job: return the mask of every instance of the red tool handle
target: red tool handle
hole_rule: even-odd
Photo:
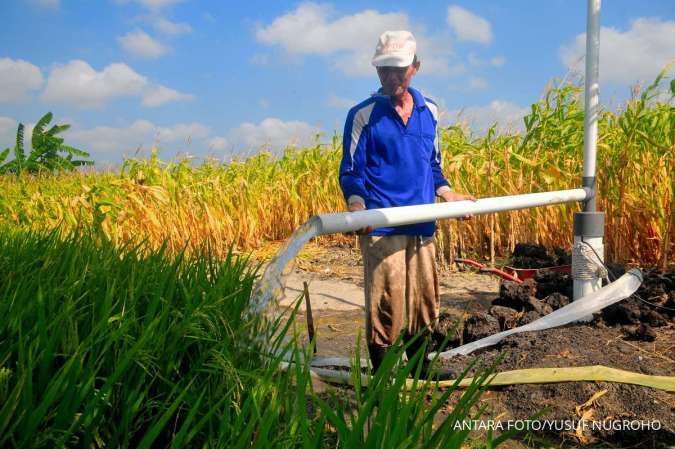
[[[499,269],[486,266],[486,265],[470,259],[462,259],[458,258],[454,260],[457,262],[466,264],[478,268],[482,271],[489,272],[494,274],[504,279],[521,284],[524,282],[516,277]]]

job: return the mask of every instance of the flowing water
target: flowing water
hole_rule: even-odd
[[[263,274],[254,287],[250,305],[252,313],[260,314],[266,311],[271,301],[276,304],[282,296],[285,288],[285,278],[288,273],[291,263],[305,244],[312,238],[317,235],[320,229],[321,223],[319,217],[312,217],[292,234],[290,238],[277,254],[268,264]]]

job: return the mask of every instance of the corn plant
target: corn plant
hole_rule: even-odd
[[[118,172],[80,172],[26,176],[0,176],[0,221],[14,228],[70,231],[74,229],[93,229],[116,244],[147,242],[152,249],[164,245],[172,255],[185,249],[189,253],[208,241],[214,253],[224,255],[232,243],[237,251],[261,251],[286,238],[312,215],[346,210],[336,177],[342,150],[336,135],[330,143],[286,151],[278,157],[266,152],[224,163],[208,160],[199,165],[185,158],[163,162],[155,149],[149,159],[127,159]],[[671,95],[662,93],[668,71],[664,71],[644,92],[637,94],[616,112],[604,111],[600,113],[597,169],[598,209],[606,212],[606,257],[612,261],[666,267],[674,265],[673,249],[673,176],[675,165],[675,122]],[[583,110],[580,87],[569,83],[549,88],[524,119],[524,132],[498,132],[496,127],[484,135],[476,135],[459,123],[442,129],[440,138],[444,174],[456,190],[483,197],[565,189],[580,186],[583,148]],[[572,215],[580,206],[569,204],[477,217],[468,222],[440,221],[437,239],[444,262],[452,260],[458,250],[482,258],[507,256],[518,242],[534,242],[568,249],[572,242]],[[351,241],[347,236],[318,237],[318,243]]]

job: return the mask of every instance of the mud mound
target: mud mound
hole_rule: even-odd
[[[519,311],[530,310],[534,307],[532,304],[532,297],[536,300],[537,284],[534,279],[527,279],[522,284],[514,283],[516,282],[504,281],[500,286],[500,296],[492,302],[493,304],[511,308]]]
[[[475,358],[489,366],[502,354],[504,358],[497,371],[537,367],[558,367],[600,365],[653,375],[675,375],[675,298],[673,273],[664,274],[653,270],[644,270],[645,279],[636,296],[626,299],[595,314],[592,322],[585,324],[577,323],[558,328],[510,336],[494,347],[486,348],[468,356],[460,356],[444,362],[444,368],[458,374]],[[551,384],[514,385],[499,389],[500,400],[493,414],[506,413],[507,419],[527,419],[543,409],[548,411],[540,418],[559,421],[586,419],[597,421],[637,420],[643,422],[659,422],[661,429],[628,430],[608,425],[576,432],[549,430],[544,433],[555,439],[587,443],[597,441],[658,447],[661,443],[675,441],[675,404],[671,395],[662,391],[640,386],[605,382],[571,382]],[[525,324],[568,304],[572,295],[572,276],[548,270],[538,273],[536,277],[521,284],[504,281],[500,287],[500,294],[487,311],[472,315],[464,323],[463,339],[455,339],[453,347],[483,337],[486,329],[504,330]],[[580,407],[595,395],[596,399],[587,407]],[[612,271],[621,271],[621,267],[614,266]]]
[[[675,323],[675,273],[661,273],[655,270],[645,270],[643,283],[634,296],[606,308],[602,312],[602,318],[607,325],[620,325],[625,338],[631,340],[653,341],[659,337],[655,328],[666,326],[670,323]]]
[[[644,281],[634,296],[606,308],[602,312],[601,316],[605,324],[610,326],[621,325],[627,338],[648,341],[653,341],[655,334],[651,328],[664,326],[670,323],[675,323],[675,272],[664,273],[651,269],[643,270]],[[531,300],[525,295],[532,295],[550,306],[555,310],[569,303],[572,297],[573,281],[570,275],[549,270],[541,270],[535,276],[535,284],[517,286],[504,282],[500,289],[500,296],[492,303],[513,308],[517,310],[533,310],[522,305]],[[615,278],[625,273],[624,266],[610,263],[609,267]]]
[[[519,243],[515,246],[511,261],[511,266],[518,268],[544,268],[559,265],[566,265],[571,263],[570,255],[560,248],[555,248],[550,252],[542,245],[523,243]]]
[[[500,330],[500,324],[498,319],[489,313],[475,313],[467,318],[464,324],[463,341],[465,343],[481,339],[499,332]]]
[[[675,415],[671,410],[675,405],[672,396],[663,391],[641,386],[604,382],[568,382],[566,383],[518,385],[502,387],[498,391],[499,401],[490,401],[496,408],[492,414],[506,413],[505,419],[526,419],[543,409],[549,410],[539,419],[562,420],[578,420],[582,418],[576,409],[600,391],[607,390],[589,406],[582,410],[593,420],[637,420],[646,421],[659,420],[662,430],[645,432],[627,431],[611,429],[587,429],[580,438],[572,433],[551,431],[547,434],[557,439],[578,439],[587,442],[597,439],[610,442],[636,442],[648,439],[655,441],[675,441]],[[495,362],[501,353],[504,359],[497,367],[497,371],[538,367],[560,367],[600,365],[653,375],[675,375],[675,348],[671,347],[675,336],[675,330],[671,327],[660,329],[661,335],[654,343],[647,344],[622,340],[622,328],[600,328],[587,325],[570,325],[564,327],[531,333],[514,335],[506,338],[498,345],[467,356],[459,356],[443,362],[445,368],[458,374],[476,358],[486,366]]]
[[[554,293],[558,293],[571,299],[573,295],[573,280],[571,275],[550,270],[541,270],[535,275],[534,279],[536,282],[536,297],[539,299],[543,299]]]
[[[500,286],[499,297],[492,301],[492,307],[486,311],[473,313],[461,323],[459,332],[462,338],[457,338],[457,334],[451,336],[449,347],[454,347],[488,336],[484,330],[494,329],[494,333],[530,323],[570,303],[572,296],[573,282],[570,275],[549,270],[542,270],[532,279],[527,279],[521,284],[504,280]],[[659,335],[652,329],[675,323],[675,275],[671,273],[663,273],[653,270],[645,270],[645,280],[636,295],[606,308],[596,316],[591,325],[596,327],[621,326],[623,338],[629,340],[654,341]],[[438,345],[443,340],[442,334],[435,339]],[[443,323],[445,318],[441,317],[440,326],[449,326]]]

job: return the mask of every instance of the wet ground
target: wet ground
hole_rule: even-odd
[[[542,410],[546,413],[539,419],[577,420],[583,417],[595,420],[624,420],[659,421],[660,431],[627,431],[605,430],[535,432],[521,441],[510,442],[506,447],[542,447],[575,446],[581,444],[604,444],[608,447],[672,447],[675,443],[675,395],[647,387],[605,382],[571,382],[565,383],[508,386],[491,389],[482,396],[481,404],[489,406],[484,418],[525,419]],[[653,375],[675,375],[675,326],[671,320],[653,328],[654,339],[650,341],[628,336],[626,323],[609,323],[599,316],[590,324],[573,324],[559,328],[507,337],[500,345],[466,356],[455,358],[445,364],[446,369],[458,373],[474,359],[490,365],[500,354],[504,358],[496,371],[538,367],[560,367],[602,365]],[[317,355],[352,357],[360,334],[361,357],[367,356],[362,335],[364,327],[362,267],[358,250],[349,245],[326,249],[311,246],[301,254],[287,282],[286,296],[281,305],[289,306],[302,295],[303,283],[307,281],[317,335]],[[497,277],[471,272],[445,271],[440,273],[442,309],[447,322],[464,322],[477,313],[487,313],[500,293],[500,281]],[[303,301],[294,328],[301,334],[306,336],[306,317]]]
[[[308,287],[317,337],[318,354],[324,356],[352,356],[355,348],[358,334],[365,329],[364,314],[363,272],[358,249],[351,247],[336,247],[324,250],[311,246],[301,253],[295,267],[287,277],[285,296],[281,302],[282,306],[289,307],[299,300],[303,292],[305,281]],[[468,272],[446,272],[441,272],[439,283],[441,292],[441,309],[454,317],[461,318],[490,306],[490,301],[499,293],[499,280],[493,276]],[[298,332],[306,333],[305,301],[300,299],[299,312],[296,322]],[[362,356],[366,358],[365,341],[361,335]]]

